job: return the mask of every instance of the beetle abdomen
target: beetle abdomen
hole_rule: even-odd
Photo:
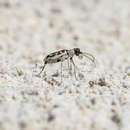
[[[68,59],[69,58],[68,55],[64,55],[56,58],[49,58],[47,59],[47,63],[50,64],[60,62],[62,62]]]

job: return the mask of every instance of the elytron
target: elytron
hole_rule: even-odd
[[[74,48],[69,50],[65,49],[61,50],[48,54],[44,59],[44,65],[40,68],[42,68],[41,73],[40,71],[39,76],[45,68],[47,64],[51,64],[61,62],[61,79],[62,77],[62,62],[66,60],[70,61],[74,67],[74,71],[75,77],[77,80],[76,75],[76,66],[73,60],[74,55],[75,56],[79,56],[80,57],[84,56],[93,62],[95,66],[95,58],[90,54],[85,52],[81,52],[79,48]]]

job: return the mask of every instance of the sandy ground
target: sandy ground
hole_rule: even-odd
[[[0,0],[0,130],[130,130],[130,0]],[[37,75],[40,71],[40,67],[43,63],[43,58],[48,54],[54,51],[62,49],[71,49],[77,47],[79,47],[82,51],[90,53],[96,58],[96,68],[92,68],[89,60],[74,58],[75,63],[78,68],[77,73],[79,80],[75,80],[74,75],[70,76],[68,73],[67,62],[65,62],[63,72],[63,81],[60,85],[60,64],[49,65],[41,75],[39,78]]]

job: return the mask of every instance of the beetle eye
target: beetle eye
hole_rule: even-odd
[[[80,53],[81,55],[81,52],[79,48],[74,48],[75,53],[78,57],[79,55]]]

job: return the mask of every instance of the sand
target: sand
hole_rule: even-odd
[[[0,0],[0,130],[130,130],[130,0]],[[67,62],[64,62],[63,71],[62,84],[60,84],[61,79],[60,70],[60,64],[48,65],[43,73],[39,76],[36,75],[40,72],[40,66],[44,64],[43,60],[46,55],[52,52],[62,49],[72,49],[76,47],[80,48],[84,52],[92,54],[96,60],[96,67],[92,69],[90,60],[82,59],[81,60],[75,56],[74,61],[77,67],[77,73],[78,80],[75,79],[72,68],[72,76],[68,72]]]

